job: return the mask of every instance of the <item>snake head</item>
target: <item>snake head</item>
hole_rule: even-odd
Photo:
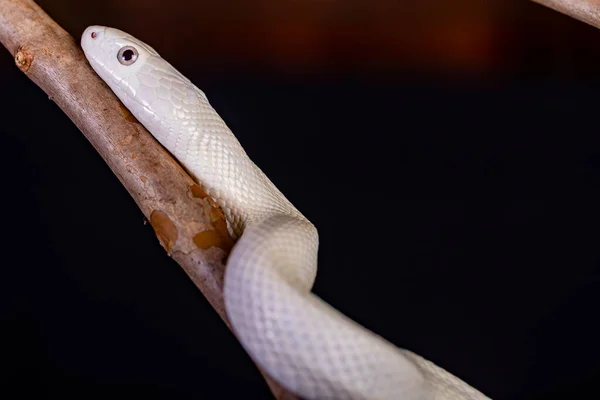
[[[160,58],[157,52],[151,47],[139,40],[123,31],[113,28],[101,26],[90,26],[83,33],[81,39],[81,46],[90,64],[97,74],[112,87],[111,83],[118,83],[123,80],[128,81],[129,78],[136,76],[140,69],[150,58]]]
[[[184,76],[175,69],[152,48],[140,40],[118,29],[102,26],[90,26],[82,33],[81,46],[87,59],[94,70],[141,123],[161,141],[159,124],[167,120],[184,118],[187,108],[196,107],[205,96]],[[182,109],[182,103],[188,107]]]
[[[198,130],[200,125],[206,121],[200,117],[201,112],[213,112],[204,93],[158,54],[154,49],[138,39],[123,31],[113,28],[95,25],[87,28],[83,33],[81,39],[81,46],[87,59],[94,70],[136,118],[141,123],[172,153],[178,154],[176,146],[178,136],[171,133],[187,129]]]

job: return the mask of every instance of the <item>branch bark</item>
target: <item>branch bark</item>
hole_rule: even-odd
[[[600,29],[600,0],[531,0],[533,1],[576,19]]]
[[[0,0],[0,42],[13,54],[16,65],[58,105],[84,134],[128,191],[152,226],[161,244],[167,252],[185,271],[231,330],[224,308],[223,295],[224,262],[234,242],[227,230],[225,218],[220,208],[131,114],[90,67],[78,43],[32,0]],[[272,380],[259,368],[276,399],[298,399]]]

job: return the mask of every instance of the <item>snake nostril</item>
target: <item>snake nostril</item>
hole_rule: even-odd
[[[91,34],[91,38],[94,39],[98,36],[97,35],[96,32],[92,32]]]

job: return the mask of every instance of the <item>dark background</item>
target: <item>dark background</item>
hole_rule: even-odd
[[[579,398],[599,380],[600,330],[595,322],[600,301],[600,230],[600,137],[597,126],[600,60],[600,31],[528,1],[307,1],[303,2],[158,0],[44,1],[39,4],[77,39],[88,24],[119,27],[144,40],[203,89],[255,161],[320,231],[321,243],[316,293],[346,314],[395,343],[428,358],[495,399]],[[2,255],[0,262],[0,397],[17,388],[21,395],[42,391],[42,398],[69,394],[90,398],[125,394],[155,398],[269,398],[269,390],[242,348],[177,264],[167,257],[132,199],[78,130],[46,95],[17,70],[8,51],[0,51],[0,141]]]

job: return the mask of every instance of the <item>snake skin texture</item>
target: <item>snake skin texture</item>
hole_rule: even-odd
[[[224,292],[226,312],[239,339],[250,356],[280,384],[305,399],[481,400],[487,397],[441,368],[413,353],[397,347],[346,317],[311,292],[317,269],[318,234],[315,228],[285,197],[249,158],[234,135],[210,104],[205,94],[166,61],[151,47],[120,30],[92,25],[82,34],[81,45],[92,67],[132,113],[179,161],[223,209],[237,241],[226,266]],[[126,46],[135,49],[138,58],[125,66],[118,52]]]

